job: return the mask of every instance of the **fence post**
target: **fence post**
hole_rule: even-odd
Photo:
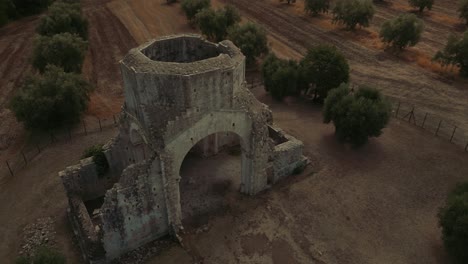
[[[83,119],[83,126],[85,134],[86,135],[87,135],[87,131],[85,122]]]
[[[438,136],[438,133],[441,126],[442,120],[440,120],[439,124],[436,131],[435,135]]]
[[[117,124],[116,119],[114,114],[113,117],[114,125],[116,125]]]
[[[450,142],[452,142],[454,136],[457,129],[457,126],[454,126],[454,129],[450,139]]]
[[[421,127],[424,128],[425,123],[428,115],[427,111],[426,113]]]
[[[467,151],[468,149],[468,142],[465,147],[465,151]]]
[[[98,117],[98,120],[101,133],[102,132],[102,128],[101,121]]]
[[[7,160],[6,163],[6,164],[8,168],[11,175],[12,176],[14,176],[13,172]]]
[[[25,162],[25,164],[27,164],[27,160],[25,155],[23,151],[21,151],[22,156]]]
[[[398,117],[398,115],[401,103],[399,100],[398,105],[396,112],[395,117]]]
[[[411,120],[414,114],[414,105],[410,113],[408,122],[411,123]]]

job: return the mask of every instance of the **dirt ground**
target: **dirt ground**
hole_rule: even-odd
[[[320,110],[310,105],[292,99],[282,103],[273,102],[259,87],[254,93],[260,100],[270,105],[278,125],[305,143],[305,151],[314,164],[301,175],[292,177],[255,198],[229,191],[226,210],[209,218],[206,232],[189,232],[186,242],[192,251],[209,263],[447,263],[442,247],[436,214],[448,190],[461,180],[468,180],[467,155],[461,149],[410,125],[393,119],[383,136],[359,150],[348,149],[336,143],[331,126],[321,124]],[[231,2],[243,12],[244,19],[257,21],[267,29],[273,50],[283,57],[298,58],[312,45],[323,42],[336,44],[349,59],[352,67],[352,82],[374,84],[386,94],[396,99],[416,104],[419,108],[451,120],[468,131],[468,98],[465,81],[441,76],[413,62],[387,54],[380,48],[362,42],[360,35],[374,32],[383,20],[409,8],[403,0],[392,1],[393,5],[378,6],[377,14],[369,33],[358,33],[355,38],[338,26],[328,27],[323,18],[309,18],[298,13],[297,7],[281,5],[275,0],[238,0]],[[169,34],[194,31],[187,23],[178,5],[166,6],[165,1],[139,0],[82,0],[84,12],[90,21],[90,47],[83,72],[96,87],[87,118],[107,117],[119,111],[123,96],[118,61],[129,49],[154,37]],[[114,129],[56,144],[46,149],[15,177],[0,186],[0,243],[0,258],[10,263],[20,249],[20,235],[22,227],[39,217],[50,216],[55,217],[59,249],[65,253],[70,263],[81,263],[65,217],[66,202],[58,172],[66,166],[77,162],[85,147],[105,141],[114,134]],[[37,18],[27,18],[0,28],[0,119],[0,160],[16,152],[25,141],[25,133],[5,107],[14,90],[15,85],[29,69],[28,61]],[[448,32],[459,32],[463,28],[454,17],[455,0],[437,1],[434,9],[425,16],[426,32],[421,43],[411,51],[430,55],[443,46]],[[192,263],[192,257],[177,244],[147,263]],[[219,160],[194,161],[193,168],[209,173]]]

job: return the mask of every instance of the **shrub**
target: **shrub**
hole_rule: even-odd
[[[36,251],[33,257],[27,257],[23,256],[18,258],[15,262],[17,264],[65,264],[66,260],[64,256],[60,253],[47,247],[42,247],[37,250]]]
[[[233,26],[241,20],[241,18],[237,10],[233,7],[228,5],[223,8],[216,11],[210,8],[207,8],[199,12],[196,16],[196,21],[198,26],[203,34],[207,36],[211,40],[220,41],[226,38],[227,34],[229,28]]]
[[[464,183],[457,186],[448,196],[445,206],[440,209],[438,216],[440,225],[442,229],[442,237],[445,248],[456,264],[457,263],[468,263],[468,252],[467,248],[468,242],[468,183]]]
[[[411,46],[415,46],[419,42],[424,26],[423,21],[413,14],[404,14],[389,20],[385,21],[382,25],[380,32],[380,37],[384,43],[400,50],[404,49],[406,47]]]
[[[274,54],[270,54],[265,60],[262,66],[262,73],[264,81],[265,89],[270,92],[273,98],[277,100],[281,100],[286,96],[292,95],[296,95],[300,92],[298,84],[300,76],[300,72],[298,64],[294,61],[290,60],[282,60],[277,58]]]
[[[332,122],[335,126],[335,133],[338,139],[342,142],[348,142],[357,147],[366,143],[369,137],[377,137],[381,135],[383,129],[389,121],[391,109],[390,104],[383,98],[378,90],[364,86],[361,86],[357,92],[351,92],[347,84],[343,84],[338,88],[331,90],[329,95],[325,101],[324,112],[323,110],[324,123],[328,123]]]
[[[79,75],[72,73],[65,73],[62,69],[55,66],[48,66],[42,76],[35,76],[26,78],[19,94],[14,97],[11,102],[11,108],[17,119],[25,124],[26,128],[33,130],[49,130],[71,125],[79,121],[82,113],[86,109],[89,98],[90,85]]]
[[[461,38],[453,35],[450,36],[444,49],[444,50],[437,52],[433,59],[434,60],[439,62],[443,65],[448,66],[448,65],[457,66],[460,68],[460,74],[465,77],[468,77],[468,31],[466,31]]]
[[[0,0],[0,27],[7,23],[8,21],[7,6],[7,2],[4,0]]]
[[[263,54],[268,53],[267,38],[265,30],[261,27],[255,24],[251,23],[247,23],[240,26],[235,26],[231,28],[228,32],[228,37],[236,46],[240,48],[242,52],[246,57],[247,64],[252,64],[255,62],[255,58]]]
[[[336,47],[328,45],[319,45],[309,50],[307,54],[301,62],[302,73],[304,81],[308,86],[302,88],[307,88],[311,84],[315,86],[315,99],[319,99],[322,100],[326,98],[329,90],[337,87],[342,83],[348,82],[349,78],[349,66],[345,57]]]
[[[430,10],[431,10],[432,6],[434,2],[434,0],[408,0],[411,6],[419,9],[419,12],[424,12],[422,11],[426,8]]]
[[[54,4],[50,6],[48,10],[48,14],[42,18],[38,27],[37,32],[42,35],[48,36],[52,36],[56,34],[68,32],[68,33],[75,34],[79,35],[81,38],[86,40],[88,36],[88,23],[86,19],[82,16],[81,11],[80,4],[78,3],[55,2]]]
[[[371,0],[337,0],[337,1],[332,11],[333,15],[333,23],[341,23],[345,25],[349,29],[354,29],[358,24],[362,27],[368,27],[373,16],[375,12],[374,6]]]
[[[84,60],[85,54],[87,47],[87,42],[82,39],[77,35],[73,35],[69,33],[61,33],[50,37],[48,36],[38,36],[35,43],[34,48],[32,61],[35,68],[42,72],[44,71],[47,65],[55,65],[63,68],[65,72],[81,72],[82,65]]]
[[[94,162],[96,166],[96,170],[99,177],[103,176],[107,173],[109,169],[109,165],[106,157],[104,153],[103,146],[102,144],[98,144],[90,147],[86,149],[82,157],[87,158],[92,157]]]
[[[195,17],[197,13],[206,8],[209,8],[211,4],[209,0],[183,0],[181,3],[181,7],[183,11],[184,11],[187,18],[190,22],[194,22]]]
[[[288,5],[292,3],[295,3],[297,1],[295,0],[280,0],[280,2],[282,2],[286,1]]]
[[[330,7],[330,0],[305,0],[305,4],[304,8],[307,14],[308,13],[309,13],[315,16],[319,14],[320,13],[327,13]]]
[[[459,10],[458,8],[460,18],[465,20],[468,25],[468,0],[461,0],[460,3]]]
[[[49,0],[12,0],[12,2],[15,8],[17,14],[21,16],[28,16],[40,13],[42,11],[48,7],[48,5],[53,1]]]

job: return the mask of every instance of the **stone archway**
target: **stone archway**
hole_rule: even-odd
[[[166,205],[168,209],[168,217],[169,221],[176,230],[180,228],[182,217],[180,201],[180,189],[179,184],[180,178],[179,171],[184,158],[191,148],[198,142],[207,136],[217,133],[226,132],[231,132],[239,135],[242,150],[241,181],[240,189],[242,193],[253,194],[257,192],[266,185],[267,180],[265,168],[267,167],[267,159],[255,154],[262,151],[266,144],[261,140],[255,140],[256,135],[253,132],[253,122],[247,113],[242,111],[218,111],[206,115],[198,121],[175,137],[167,146],[163,155],[161,155],[162,172],[166,187]]]

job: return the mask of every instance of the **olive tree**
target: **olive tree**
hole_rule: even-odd
[[[255,62],[255,58],[263,54],[268,53],[268,45],[266,33],[264,29],[256,24],[250,22],[242,25],[237,25],[228,30],[228,39],[232,41],[237,47],[239,47],[246,58],[247,64],[251,65]]]
[[[82,65],[84,60],[85,54],[87,47],[87,42],[80,38],[79,36],[68,33],[62,33],[51,36],[38,36],[34,44],[33,56],[32,60],[33,66],[41,72],[43,72],[47,65],[55,65],[61,67],[67,72],[81,72]]]
[[[354,29],[358,24],[362,27],[368,27],[373,17],[375,10],[374,6],[371,0],[337,0],[332,10],[333,18],[333,23],[340,23],[345,25],[349,29]]]
[[[440,209],[438,216],[440,225],[442,229],[442,238],[447,251],[453,260],[454,263],[468,263],[468,252],[467,248],[468,242],[468,183],[464,183],[457,186],[448,196],[445,206]]]
[[[199,28],[203,34],[207,36],[211,40],[220,41],[226,38],[228,31],[228,29],[238,23],[241,19],[238,10],[233,7],[228,5],[223,8],[218,10],[214,10],[210,8],[206,8],[199,12],[196,16],[196,22]]]
[[[461,0],[460,3],[458,10],[460,18],[465,20],[465,21],[468,25],[468,0]]]
[[[188,20],[192,23],[195,21],[196,14],[202,10],[206,8],[209,8],[211,4],[209,0],[183,0],[181,3],[181,7],[185,14]]]
[[[81,8],[79,3],[56,2],[49,7],[48,14],[41,19],[38,27],[37,28],[37,32],[42,35],[51,36],[56,34],[68,32],[68,33],[77,34],[83,39],[87,39],[88,35],[88,23],[86,19],[81,13]]]
[[[328,123],[333,122],[335,129],[335,134],[339,141],[346,143],[350,143],[356,147],[360,146],[366,143],[369,137],[377,137],[381,135],[383,129],[389,122],[391,111],[391,107],[388,101],[382,96],[378,90],[365,86],[360,87],[354,92],[350,90],[348,84],[343,84],[331,91],[325,101],[323,113],[324,123]]]
[[[428,10],[431,10],[434,3],[434,0],[408,0],[410,5],[415,8],[419,8],[418,9],[420,13],[422,13],[426,7]]]
[[[273,54],[269,54],[262,65],[262,74],[264,82],[265,89],[271,94],[274,99],[279,100],[283,99],[286,96],[298,95],[300,92],[298,84],[300,76],[300,72],[298,63],[292,60],[283,60],[278,58]]]
[[[424,27],[423,21],[413,14],[403,14],[392,19],[385,21],[382,25],[380,31],[380,37],[384,43],[393,47],[397,49],[401,50],[409,46],[415,46],[419,41],[421,37]]]
[[[305,0],[305,3],[304,8],[306,12],[315,16],[319,14],[320,13],[327,13],[330,7],[330,0]]]
[[[325,45],[319,45],[309,50],[301,62],[301,69],[304,83],[306,87],[301,87],[306,90],[311,84],[314,88],[315,94],[314,98],[322,100],[326,98],[328,91],[339,86],[341,83],[348,82],[349,78],[349,64],[344,56],[335,46]]]
[[[468,77],[468,31],[466,31],[461,38],[454,35],[451,35],[448,40],[444,50],[437,52],[433,59],[433,60],[437,61],[443,65],[446,66],[450,65],[460,67],[460,74],[465,77]]]
[[[80,75],[73,73],[66,73],[59,67],[48,65],[43,75],[39,75],[26,78],[18,94],[12,99],[10,107],[14,113],[18,121],[23,122],[26,128],[33,130],[50,130],[71,125],[79,121],[82,114],[87,107],[89,99],[90,86]]]

